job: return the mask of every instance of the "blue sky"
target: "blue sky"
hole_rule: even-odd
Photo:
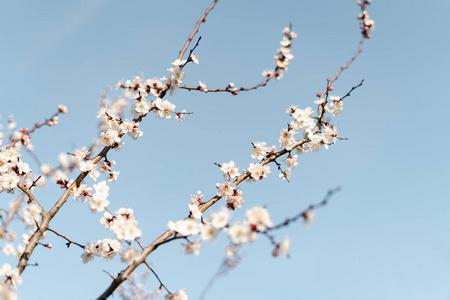
[[[342,114],[335,118],[341,136],[347,138],[326,150],[302,156],[290,183],[280,181],[275,172],[261,182],[243,185],[245,205],[234,214],[237,219],[252,205],[266,205],[276,223],[320,200],[329,188],[341,186],[343,190],[332,198],[330,204],[319,211],[313,225],[296,224],[277,233],[279,239],[289,235],[293,244],[291,259],[272,258],[270,245],[263,236],[245,249],[241,266],[216,282],[205,299],[361,299],[449,299],[450,242],[448,238],[450,209],[447,185],[449,180],[448,137],[446,132],[449,57],[447,32],[450,1],[390,1],[374,0],[368,10],[377,27],[365,45],[362,54],[334,85],[334,93],[341,96],[364,78],[366,83],[346,100]],[[208,198],[216,194],[215,184],[224,180],[215,164],[233,160],[243,169],[250,163],[251,142],[262,141],[277,145],[280,130],[291,119],[284,112],[289,105],[312,106],[316,93],[323,90],[326,81],[355,51],[360,34],[356,1],[231,1],[220,1],[200,29],[202,40],[196,52],[201,64],[187,66],[185,84],[196,86],[201,79],[210,87],[222,87],[232,80],[237,86],[250,86],[262,81],[261,71],[273,66],[273,57],[282,37],[281,30],[291,22],[299,36],[294,43],[294,58],[284,78],[258,90],[237,95],[177,91],[171,99],[179,109],[194,112],[182,123],[149,117],[141,124],[144,135],[138,142],[126,138],[124,149],[110,155],[121,172],[119,181],[111,185],[111,210],[126,206],[134,208],[144,233],[141,240],[147,244],[164,231],[168,220],[178,220],[186,215],[189,196],[201,189]],[[211,1],[122,2],[121,1],[81,1],[11,2],[1,14],[0,29],[3,39],[0,81],[3,92],[0,111],[4,125],[9,115],[14,115],[19,127],[29,127],[51,115],[60,103],[68,106],[69,114],[61,116],[59,126],[41,129],[32,138],[41,161],[56,166],[58,153],[89,145],[98,135],[96,114],[101,90],[140,72],[147,78],[164,76],[199,18]],[[64,241],[48,233],[53,249],[38,248],[30,259],[40,267],[29,267],[23,275],[24,282],[19,288],[21,299],[94,299],[108,286],[110,279],[104,271],[114,274],[125,268],[119,259],[82,264],[80,248],[66,248]],[[204,244],[200,257],[186,256],[176,242],[161,247],[148,258],[154,269],[170,289],[186,288],[191,299],[196,299],[221,262],[226,237],[222,236],[215,244]],[[87,205],[70,200],[50,224],[52,228],[82,244],[111,236],[98,221],[100,214],[91,214]],[[62,191],[53,185],[35,192],[41,204],[48,209],[59,197]],[[153,290],[158,282],[150,276],[146,287]],[[13,196],[1,194],[2,208]],[[24,153],[23,158],[35,169],[32,159]],[[2,261],[14,263],[10,258],[0,254]]]

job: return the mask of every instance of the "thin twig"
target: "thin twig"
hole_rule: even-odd
[[[60,110],[57,111],[57,112],[52,115],[49,119],[45,119],[45,121],[41,123],[36,122],[34,126],[33,126],[31,130],[25,129],[21,129],[22,134],[26,135],[30,135],[32,133],[36,130],[44,126],[50,126],[54,125],[50,123],[52,120],[60,114],[63,112]],[[22,137],[15,139],[11,137],[10,140],[10,144],[6,147],[9,148],[14,147],[14,146],[17,142],[22,141],[23,144],[24,142],[24,141]]]
[[[9,223],[10,223],[14,216],[20,208],[21,204],[22,200],[23,202],[24,195],[22,194],[20,194],[17,200],[10,204],[10,210],[8,213],[7,217],[4,221],[0,229],[0,237],[4,237],[6,232],[6,228]]]
[[[60,234],[54,230],[50,228],[47,228],[47,230],[52,232],[58,236],[61,237],[67,241],[69,242],[65,244],[69,249],[70,245],[70,244],[74,244],[83,249],[85,249],[85,246],[82,245],[69,239],[65,236],[61,234]]]
[[[341,96],[341,100],[345,99],[345,98],[350,96],[351,92],[363,85],[364,79],[362,79],[360,83],[357,85],[352,87],[348,93],[347,91],[347,94],[342,97]]]
[[[219,0],[214,0],[214,2],[209,6],[205,12],[197,22],[195,27],[193,31],[190,35],[182,50],[180,52],[178,59],[181,60],[183,56],[190,44],[193,38],[198,31],[199,27],[202,22],[205,22],[207,14],[212,10],[218,1]]]
[[[312,204],[306,209],[292,217],[287,219],[281,223],[266,229],[267,232],[270,231],[276,230],[287,226],[291,223],[301,219],[307,220],[308,216],[311,211],[324,206],[327,205],[328,202],[331,197],[338,192],[341,191],[341,187],[336,187],[336,188],[328,190],[327,193],[321,201],[315,204]]]
[[[30,189],[25,186],[19,182],[17,185],[17,187],[23,191],[28,197],[30,200],[31,201],[35,202],[38,206],[41,211],[41,213],[45,213],[45,210],[43,208],[35,198],[33,194],[31,193]]]
[[[267,79],[262,82],[251,87],[245,88],[244,87],[229,89],[230,88],[214,89],[208,89],[205,91],[200,90],[199,87],[195,87],[183,86],[180,87],[181,89],[202,91],[206,93],[211,92],[227,92],[236,95],[241,91],[247,91],[254,90],[260,87],[264,86],[274,77],[275,77],[276,72],[274,72],[274,73],[267,77]]]
[[[125,281],[140,264],[144,263],[149,254],[153,252],[158,246],[164,243],[174,234],[174,230],[168,230],[152,242],[149,246],[145,247],[138,258],[130,265],[117,277],[113,281],[110,285],[96,300],[103,300],[108,298],[116,289],[121,283]],[[284,149],[269,155],[259,163],[263,166],[274,161],[279,157],[287,153],[289,153],[293,150],[300,147],[310,140],[307,136],[293,145],[290,150]],[[332,80],[329,80],[327,87],[323,93],[322,96],[328,91],[331,84],[339,75],[343,70],[347,69],[349,65],[353,62],[361,51],[365,36],[363,36],[359,44],[357,52],[354,55],[335,75]],[[322,119],[325,113],[324,105],[320,105],[321,109],[319,111],[317,122],[311,133],[315,134],[320,130]],[[202,213],[221,199],[221,196],[216,195],[203,205],[199,210]],[[251,173],[248,171],[237,178],[232,184],[238,185],[243,181],[251,176]],[[194,35],[198,29],[198,25],[189,38],[185,48],[180,54],[180,58],[182,57]],[[167,89],[161,93],[163,97]],[[217,1],[215,1],[211,7],[213,7]]]
[[[174,230],[168,230],[156,239],[148,246],[143,249],[139,258],[126,268],[122,274],[116,278],[97,300],[103,300],[113,293],[116,288],[131,275],[131,274],[140,264],[144,262],[148,255],[158,248],[161,245],[167,243],[170,237],[174,234]],[[263,166],[274,161],[278,158],[287,153],[289,153],[293,150],[300,147],[309,141],[309,137],[306,137],[294,144],[291,150],[284,149],[269,155],[259,163]],[[218,194],[204,204],[199,210],[202,214],[203,213],[222,198]],[[237,177],[233,184],[237,186],[251,176],[251,172],[248,171]],[[322,110],[317,121],[316,125],[312,131],[313,134],[317,133],[320,129],[321,123],[325,110]]]
[[[148,263],[145,260],[144,263],[153,274],[155,276],[159,283],[160,284],[159,289],[163,288],[170,294],[172,294],[168,288],[163,284],[159,277],[153,269],[153,267],[152,269]]]

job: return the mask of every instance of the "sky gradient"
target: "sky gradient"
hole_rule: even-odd
[[[296,223],[276,234],[279,239],[289,235],[293,246],[290,259],[272,258],[270,243],[262,236],[244,250],[241,266],[217,280],[205,299],[376,299],[450,299],[450,242],[448,238],[450,210],[448,191],[449,171],[447,120],[448,68],[450,61],[448,34],[450,1],[391,1],[373,0],[368,10],[377,27],[359,57],[334,85],[333,94],[343,95],[364,78],[364,84],[346,99],[343,112],[335,118],[341,136],[349,139],[321,151],[302,155],[289,183],[280,180],[274,165],[268,178],[252,184],[242,183],[245,205],[233,215],[238,219],[252,205],[266,205],[276,224],[322,199],[328,189],[341,185],[342,191],[331,199],[329,205],[319,210],[312,225]],[[122,151],[109,154],[121,173],[118,182],[111,184],[110,210],[132,206],[143,231],[142,242],[147,245],[167,229],[167,221],[185,218],[190,195],[200,190],[209,198],[216,194],[215,184],[224,180],[215,164],[233,160],[242,170],[251,162],[251,142],[262,141],[278,146],[279,131],[292,119],[284,112],[291,105],[314,108],[315,95],[324,89],[326,82],[355,52],[360,36],[357,1],[219,1],[200,29],[201,41],[196,51],[200,64],[187,66],[184,84],[197,86],[200,79],[210,88],[223,87],[232,81],[237,86],[251,86],[262,81],[261,71],[273,67],[273,58],[282,36],[282,29],[291,23],[299,36],[294,42],[294,58],[282,81],[271,81],[266,87],[236,95],[179,90],[169,99],[181,110],[192,112],[183,123],[148,116],[140,125],[145,135],[137,141],[127,137]],[[96,117],[101,90],[141,72],[148,78],[165,76],[210,0],[123,3],[119,1],[56,1],[32,2],[11,1],[1,13],[0,28],[2,38],[0,83],[3,93],[0,112],[4,126],[9,115],[13,115],[19,127],[29,127],[54,113],[58,104],[66,104],[70,114],[60,116],[59,126],[42,128],[32,138],[40,161],[56,166],[58,154],[89,145],[99,136]],[[22,299],[95,299],[108,287],[111,278],[102,270],[114,275],[126,266],[119,259],[82,264],[80,248],[66,248],[64,241],[49,233],[46,240],[53,244],[53,249],[37,248],[29,261],[40,265],[26,269],[19,291]],[[168,244],[151,254],[148,260],[165,284],[172,290],[186,288],[190,300],[197,298],[222,261],[227,237],[223,234],[217,242],[204,244],[200,257],[184,254],[178,242]],[[100,214],[92,214],[87,205],[70,199],[51,223],[52,228],[82,244],[112,236],[99,222]],[[34,192],[47,210],[62,194],[55,184]],[[1,193],[1,208],[15,196]],[[150,291],[159,285],[150,275],[146,286]],[[1,261],[17,264],[15,260],[0,253]],[[23,159],[36,169],[32,158],[24,153]],[[13,226],[17,233],[21,233],[21,226]]]

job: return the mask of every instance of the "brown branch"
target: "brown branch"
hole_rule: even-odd
[[[329,91],[332,84],[335,80],[337,80],[339,75],[350,66],[350,65],[358,56],[361,53],[363,44],[366,39],[370,37],[367,32],[368,31],[364,29],[362,32],[362,36],[359,42],[357,50],[352,57],[348,60],[346,64],[338,70],[332,79],[328,80],[327,85],[323,92],[320,94],[320,98],[324,98],[322,97]],[[361,6],[361,10],[363,13],[366,7],[369,3],[365,1],[363,2],[365,3],[357,3]]]
[[[206,21],[206,19],[205,19],[207,15],[214,7],[218,1],[219,0],[214,0],[212,4],[209,6],[205,12],[197,22],[195,27],[193,31],[190,35],[186,43],[183,48],[180,52],[178,59],[181,60],[183,56],[190,44],[193,38],[198,31],[199,27],[201,23]]]
[[[247,88],[243,87],[237,88],[233,88],[229,85],[225,88],[209,89],[203,90],[200,86],[196,87],[182,86],[179,88],[185,89],[190,91],[192,90],[204,92],[206,93],[211,92],[227,92],[236,95],[241,91],[251,91],[263,86],[266,86],[269,81],[275,77],[277,77],[281,74],[278,72],[283,72],[288,69],[281,68],[277,65],[274,70],[274,71],[270,73],[271,74],[267,76],[267,79],[260,83],[253,86]],[[286,35],[290,41],[294,38],[290,35]],[[289,28],[292,29],[292,24],[290,24]],[[287,46],[290,48],[291,46],[292,45]]]
[[[139,258],[126,268],[120,275],[116,277],[110,285],[96,300],[103,300],[108,298],[122,282],[124,282],[141,263],[144,263],[149,254],[156,250],[161,245],[167,242],[167,240],[175,233],[171,230],[168,230],[156,239],[148,246],[143,249]],[[274,161],[283,155],[290,152],[308,142],[310,138],[306,137],[294,144],[291,150],[284,149],[269,155],[259,163],[263,166]],[[217,195],[208,201],[199,209],[201,213],[203,213],[214,204],[221,199],[221,196]],[[319,112],[319,116],[317,119],[316,125],[312,131],[313,134],[317,133],[320,129],[322,119],[325,113],[324,108]],[[233,184],[238,185],[251,176],[251,174],[249,171],[237,177]],[[362,83],[360,83],[360,84],[354,88],[360,87]]]
[[[156,239],[147,247],[142,251],[140,257],[136,260],[123,271],[120,275],[116,277],[110,285],[104,292],[104,293],[97,298],[97,300],[102,300],[107,299],[121,283],[125,281],[138,266],[146,260],[147,256],[168,240],[170,236],[172,236],[174,232],[171,230],[166,231],[166,232]],[[285,149],[271,155],[260,163],[264,165],[273,161],[284,154],[288,153],[289,151]],[[221,196],[216,195],[208,201],[199,209],[202,213],[214,204],[221,199]],[[233,183],[237,186],[251,175],[248,171],[237,178]],[[303,143],[307,142],[308,138],[304,138],[304,139],[297,143],[294,148],[301,146]]]
[[[19,260],[17,267],[20,275],[23,272],[27,265],[30,257],[35,248],[39,243],[40,238],[41,238],[45,231],[49,229],[49,224],[50,222],[56,214],[66,202],[72,190],[76,187],[80,186],[81,183],[88,174],[90,172],[81,172],[73,183],[69,186],[68,186],[63,194],[54,205],[48,212],[43,211],[43,216],[42,221],[39,225],[35,233],[33,234],[25,248],[25,249]],[[99,154],[90,160],[96,165],[101,159],[106,158],[107,154],[112,148],[112,146],[105,146]],[[140,116],[132,120],[135,122],[141,122],[144,116]],[[119,133],[119,137],[123,137],[124,132]],[[153,110],[152,107],[149,112]]]
[[[195,45],[190,51],[188,57],[188,58],[185,63],[180,67],[183,68],[184,68],[188,62],[189,63],[191,60],[192,62],[191,57],[192,55],[194,50],[197,48],[202,37],[200,36],[197,41]]]
[[[168,288],[163,284],[159,277],[156,273],[145,260],[144,263],[153,274],[155,276],[159,283],[160,284],[159,289],[163,288],[170,294],[172,294]]]
[[[159,246],[167,241],[174,233],[172,230],[168,230],[155,240],[147,247],[142,250],[140,257],[130,265],[118,276],[114,279],[110,285],[97,299],[100,300],[107,299],[121,283],[125,281],[140,264],[144,263],[149,254],[156,250]],[[293,145],[290,150],[284,149],[269,155],[259,163],[263,166],[274,161],[279,157],[295,149],[300,147],[310,140],[307,136]],[[338,77],[357,57],[361,51],[363,43],[366,38],[364,34],[359,43],[357,51],[353,56],[335,75],[333,79],[329,80],[326,88],[321,95],[322,98],[330,89],[331,85]],[[320,104],[319,109],[318,116],[316,124],[311,134],[315,134],[321,129],[322,119],[325,113],[325,104]],[[222,198],[220,196],[216,195],[203,205],[200,209],[202,213]],[[197,31],[200,23],[208,11],[207,11],[197,24],[197,25],[190,37],[179,57],[180,59],[186,50],[193,37]],[[248,171],[237,178],[233,183],[237,186],[243,181],[251,176],[251,173]],[[256,88],[265,84],[264,83],[248,89]],[[209,7],[212,9],[217,1],[216,1]],[[163,97],[166,91],[161,92]],[[270,77],[265,82],[266,84]],[[363,83],[361,82],[359,86]]]
[[[341,96],[341,100],[345,99],[345,98],[350,96],[352,91],[358,88],[363,85],[364,81],[364,79],[362,79],[360,83],[357,85],[352,87],[348,93],[347,91],[347,94],[342,97]]]
[[[65,236],[61,234],[60,234],[54,230],[50,228],[47,228],[47,230],[52,232],[58,236],[66,240],[67,241],[69,242],[65,244],[69,249],[70,245],[70,244],[74,244],[83,249],[85,249],[85,246],[82,245],[69,239]]]
[[[21,193],[17,200],[14,201],[10,206],[10,211],[9,211],[6,219],[3,223],[0,229],[0,237],[4,237],[6,232],[6,228],[9,223],[10,223],[14,216],[20,208],[22,202],[24,197]]]
[[[367,37],[363,35],[360,40],[357,50],[352,57],[352,58],[349,59],[345,65],[338,70],[332,79],[328,80],[327,86],[321,94],[320,97],[322,98],[330,89],[333,82],[338,79],[338,77],[343,71],[347,69],[350,65],[358,56],[361,53],[363,44],[366,38]]]
[[[42,221],[35,233],[33,234],[25,248],[25,249],[19,260],[17,267],[20,275],[23,272],[27,265],[30,257],[35,248],[38,244],[40,239],[44,233],[49,228],[49,224],[52,219],[64,204],[67,200],[72,190],[77,186],[79,186],[84,179],[88,174],[88,172],[82,172],[71,185],[67,188],[63,194],[55,204],[48,212],[44,212]],[[92,160],[95,164],[99,162],[102,158],[106,157],[106,155],[111,148],[112,147],[104,147],[102,151],[94,158]]]
[[[301,219],[307,220],[308,219],[308,215],[311,211],[324,206],[328,204],[329,199],[335,194],[340,191],[341,191],[341,187],[336,187],[336,188],[328,190],[327,193],[321,201],[315,204],[312,204],[306,209],[292,217],[287,219],[281,223],[269,228],[267,228],[266,232],[279,229],[287,226],[291,223]]]
[[[23,191],[28,197],[29,199],[37,204],[41,211],[41,213],[45,213],[45,210],[43,208],[35,198],[33,194],[31,193],[30,189],[19,182],[17,185],[17,187]]]
[[[272,74],[264,81],[251,87],[245,88],[243,87],[230,89],[227,87],[228,88],[216,89],[208,89],[205,91],[199,89],[201,88],[197,87],[181,86],[180,88],[182,89],[199,91],[207,93],[210,92],[228,92],[234,95],[236,95],[241,91],[247,91],[254,90],[260,87],[264,86],[277,74],[275,70],[273,74]]]
[[[126,268],[120,275],[116,277],[110,285],[104,292],[104,293],[97,298],[97,300],[102,300],[107,299],[121,283],[125,281],[138,266],[146,260],[147,256],[155,250],[161,245],[165,243],[174,233],[172,230],[168,230],[159,237],[152,242],[149,246],[143,249],[139,258]],[[279,157],[291,151],[296,148],[301,147],[305,143],[309,141],[309,138],[305,137],[305,138],[297,142],[290,151],[284,149],[272,154],[265,159],[260,162],[261,165],[265,165],[275,160]],[[221,199],[221,196],[217,195],[208,201],[199,209],[201,213],[203,213],[214,204]],[[247,172],[236,178],[236,180],[232,183],[237,186],[252,175],[248,170]],[[325,112],[323,109],[319,118],[313,131],[314,134],[319,130],[320,122]]]
[[[323,198],[321,202],[311,205],[305,210],[301,212],[293,217],[287,219],[283,222],[270,228],[267,228],[266,231],[257,231],[264,235],[270,242],[275,248],[279,247],[279,244],[271,234],[269,234],[269,231],[278,229],[287,226],[291,223],[296,221],[301,218],[307,221],[308,215],[310,211],[326,205],[330,197],[337,192],[340,191],[340,187],[336,188],[328,191],[324,198]],[[228,257],[220,266],[216,273],[214,275],[209,281],[201,293],[199,300],[203,300],[207,293],[217,279],[228,271],[227,265]]]
[[[44,126],[50,126],[55,125],[49,122],[52,122],[54,118],[64,112],[59,109],[57,112],[52,115],[49,119],[45,119],[45,121],[39,124],[37,121],[31,130],[25,129],[21,129],[21,132],[26,135],[30,135],[32,133],[36,130]],[[22,143],[24,142],[22,138],[14,139],[11,136],[10,144],[6,147],[9,148],[10,148],[14,146],[17,142],[22,141]]]

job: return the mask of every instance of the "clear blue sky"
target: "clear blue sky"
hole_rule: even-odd
[[[319,214],[312,226],[296,224],[278,233],[278,239],[289,235],[293,244],[291,259],[272,258],[270,244],[262,237],[244,250],[244,258],[239,268],[217,281],[206,299],[382,299],[449,299],[450,261],[449,221],[450,209],[448,189],[449,171],[447,120],[449,48],[448,36],[450,1],[390,1],[374,0],[369,10],[377,26],[356,62],[336,81],[334,93],[342,95],[364,78],[366,83],[345,102],[343,113],[336,118],[340,135],[349,139],[320,152],[302,156],[290,183],[280,181],[275,172],[261,182],[242,185],[246,205],[234,215],[238,217],[253,204],[267,205],[275,223],[320,200],[329,188],[339,186],[343,188]],[[222,176],[215,164],[233,160],[243,169],[250,163],[251,142],[263,141],[278,145],[279,132],[290,119],[284,112],[289,105],[312,106],[316,93],[324,89],[325,82],[355,51],[360,35],[356,17],[360,10],[354,1],[243,1],[220,1],[200,29],[202,40],[196,52],[201,64],[187,66],[185,83],[195,85],[202,79],[210,87],[222,87],[232,80],[237,86],[252,86],[263,79],[260,72],[273,66],[273,57],[282,37],[281,30],[291,22],[299,37],[294,43],[294,59],[284,78],[263,88],[237,96],[179,91],[171,98],[179,110],[195,112],[182,123],[149,117],[141,124],[145,136],[136,142],[127,137],[123,150],[109,154],[109,158],[117,161],[120,178],[111,188],[111,210],[126,206],[134,208],[144,233],[141,241],[147,244],[164,231],[168,220],[178,220],[186,215],[190,195],[201,189],[209,198],[216,193],[215,183],[222,181]],[[97,136],[97,103],[102,89],[141,72],[148,78],[163,76],[185,42],[195,23],[211,1],[91,1],[10,1],[1,12],[0,30],[2,38],[0,84],[2,88],[1,112],[3,125],[9,115],[14,115],[19,127],[29,127],[51,115],[60,103],[67,105],[70,114],[61,116],[58,127],[42,129],[33,136],[36,152],[42,162],[56,165],[58,153],[89,145]],[[52,250],[38,248],[29,261],[40,265],[26,270],[19,290],[23,299],[94,299],[111,283],[104,270],[114,275],[125,267],[118,259],[108,262],[98,259],[88,265],[82,264],[80,248],[66,248],[64,241],[49,233],[47,240],[55,245]],[[163,246],[148,258],[169,289],[186,288],[191,299],[196,299],[221,262],[226,237],[213,244],[205,244],[199,257],[185,255],[177,242]],[[51,223],[52,228],[82,244],[111,236],[98,222],[100,215],[91,214],[87,205],[70,200]],[[48,209],[59,197],[62,190],[52,186],[35,192],[42,205]],[[5,207],[12,195],[1,194],[1,207]],[[157,286],[157,281],[150,276],[147,287],[151,289]],[[1,261],[17,263],[0,253]],[[25,154],[24,158],[34,168],[32,159]]]

